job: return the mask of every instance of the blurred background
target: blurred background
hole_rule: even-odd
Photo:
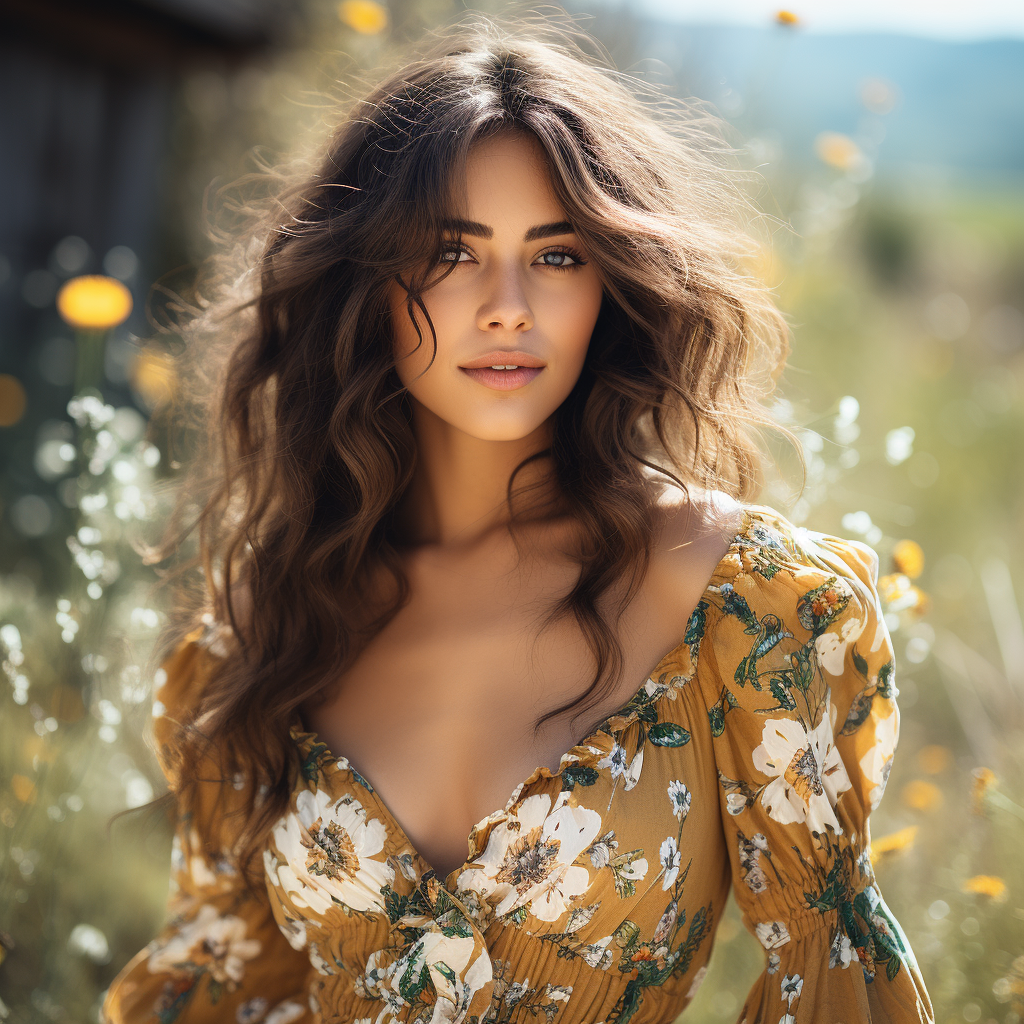
[[[810,473],[802,494],[796,461],[782,445],[762,500],[808,528],[865,540],[880,553],[881,592],[896,650],[903,732],[884,801],[872,817],[873,855],[881,887],[915,948],[940,1021],[1020,1023],[1024,1014],[1024,631],[1020,614],[1024,573],[1024,7],[1000,0],[948,3],[811,0],[784,11],[758,0],[594,2],[565,8],[605,45],[619,68],[709,105],[726,120],[770,243],[762,267],[793,327],[793,352],[774,410],[800,436]],[[500,13],[504,4],[424,0],[154,0],[7,0],[0,11],[0,657],[0,1020],[95,1022],[105,986],[159,928],[167,894],[171,826],[159,815],[108,819],[166,789],[147,739],[154,671],[149,656],[165,611],[131,543],[161,521],[179,455],[169,443],[165,415],[175,395],[175,336],[154,331],[167,290],[182,286],[209,250],[204,212],[216,190],[264,160],[282,159],[334,117],[330,97],[350,96],[405,42],[468,8]],[[735,1020],[763,958],[732,907],[721,926],[708,978],[684,1019],[699,1024]]]

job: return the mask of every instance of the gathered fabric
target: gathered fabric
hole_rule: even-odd
[[[204,854],[194,822],[179,813],[173,842],[168,920],[157,936],[125,966],[108,990],[101,1013],[105,1024],[289,1024],[389,1024],[395,1022],[474,1024],[667,1024],[681,1015],[701,984],[730,885],[748,928],[764,948],[765,966],[739,1013],[740,1024],[933,1022],[932,1008],[910,945],[880,894],[870,863],[868,815],[882,797],[900,730],[893,648],[877,594],[878,556],[864,544],[797,527],[768,506],[746,504],[741,529],[713,574],[679,641],[625,706],[564,755],[556,772],[539,766],[499,808],[472,827],[465,862],[442,879],[428,866],[368,780],[297,721],[290,731],[302,764],[289,808],[273,828],[263,851],[266,901],[248,893],[231,852],[237,826],[225,810],[245,779],[203,782],[204,831],[220,840],[220,855]],[[177,787],[168,752],[175,723],[196,700],[218,651],[218,633],[209,627],[191,634],[167,660],[154,706],[155,744],[172,790]]]

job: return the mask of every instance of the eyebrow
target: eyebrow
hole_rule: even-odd
[[[556,235],[575,233],[571,223],[563,220],[534,226],[527,230],[523,240],[528,242]],[[493,237],[493,228],[479,222],[459,219],[446,222],[444,226],[453,231],[458,231],[466,235],[470,235],[489,239]]]

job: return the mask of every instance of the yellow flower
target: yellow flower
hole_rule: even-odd
[[[922,617],[930,607],[930,599],[927,594],[911,582],[908,576],[902,573],[894,573],[878,577],[878,593],[888,611],[896,613],[906,610]]]
[[[24,775],[16,774],[11,777],[11,788],[14,795],[21,803],[31,803],[35,801],[36,793],[36,788],[34,783]]]
[[[938,807],[943,801],[942,792],[938,787],[926,780],[910,780],[902,789],[902,798],[905,805],[915,810],[928,811]]]
[[[844,134],[833,132],[821,132],[815,140],[815,149],[820,159],[828,165],[841,170],[848,170],[862,162],[863,155],[858,145],[850,138]]]
[[[789,27],[799,25],[800,19],[798,15],[791,11],[782,9],[776,12],[775,20],[778,24]]]
[[[147,348],[138,353],[133,364],[131,376],[132,384],[142,397],[151,410],[167,402],[173,397],[176,387],[176,375],[173,357],[168,353],[152,348]]]
[[[338,16],[342,22],[359,33],[366,34],[378,34],[386,28],[388,23],[388,14],[386,8],[373,0],[342,0],[338,7]]]
[[[62,318],[72,327],[82,330],[107,330],[124,322],[132,311],[132,296],[126,286],[116,279],[99,275],[89,275],[71,279],[62,286],[57,297],[57,308]]]
[[[25,411],[27,400],[25,389],[20,380],[10,374],[0,374],[0,427],[12,426],[19,422]]]
[[[888,834],[872,841],[870,845],[870,860],[873,866],[885,855],[907,849],[912,846],[918,831],[918,826],[910,826],[896,832]]]
[[[952,755],[949,749],[940,745],[930,745],[922,748],[917,755],[918,763],[922,771],[928,774],[935,775],[940,774],[948,768],[952,761]]]
[[[994,789],[997,783],[997,777],[993,771],[986,767],[979,767],[973,770],[972,797],[972,806],[975,813],[983,814],[985,810],[985,800],[990,790]]]
[[[923,570],[924,556],[921,546],[914,541],[905,539],[898,542],[893,549],[892,555],[897,571],[912,579],[918,578]]]
[[[1007,887],[1003,879],[997,876],[983,875],[977,875],[964,881],[962,888],[963,892],[987,896],[995,901],[1004,901],[1007,897]]]

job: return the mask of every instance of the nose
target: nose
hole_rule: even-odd
[[[488,293],[478,312],[478,327],[482,330],[504,329],[511,331],[529,331],[534,325],[534,316],[519,273],[513,268],[497,270],[488,285]]]

